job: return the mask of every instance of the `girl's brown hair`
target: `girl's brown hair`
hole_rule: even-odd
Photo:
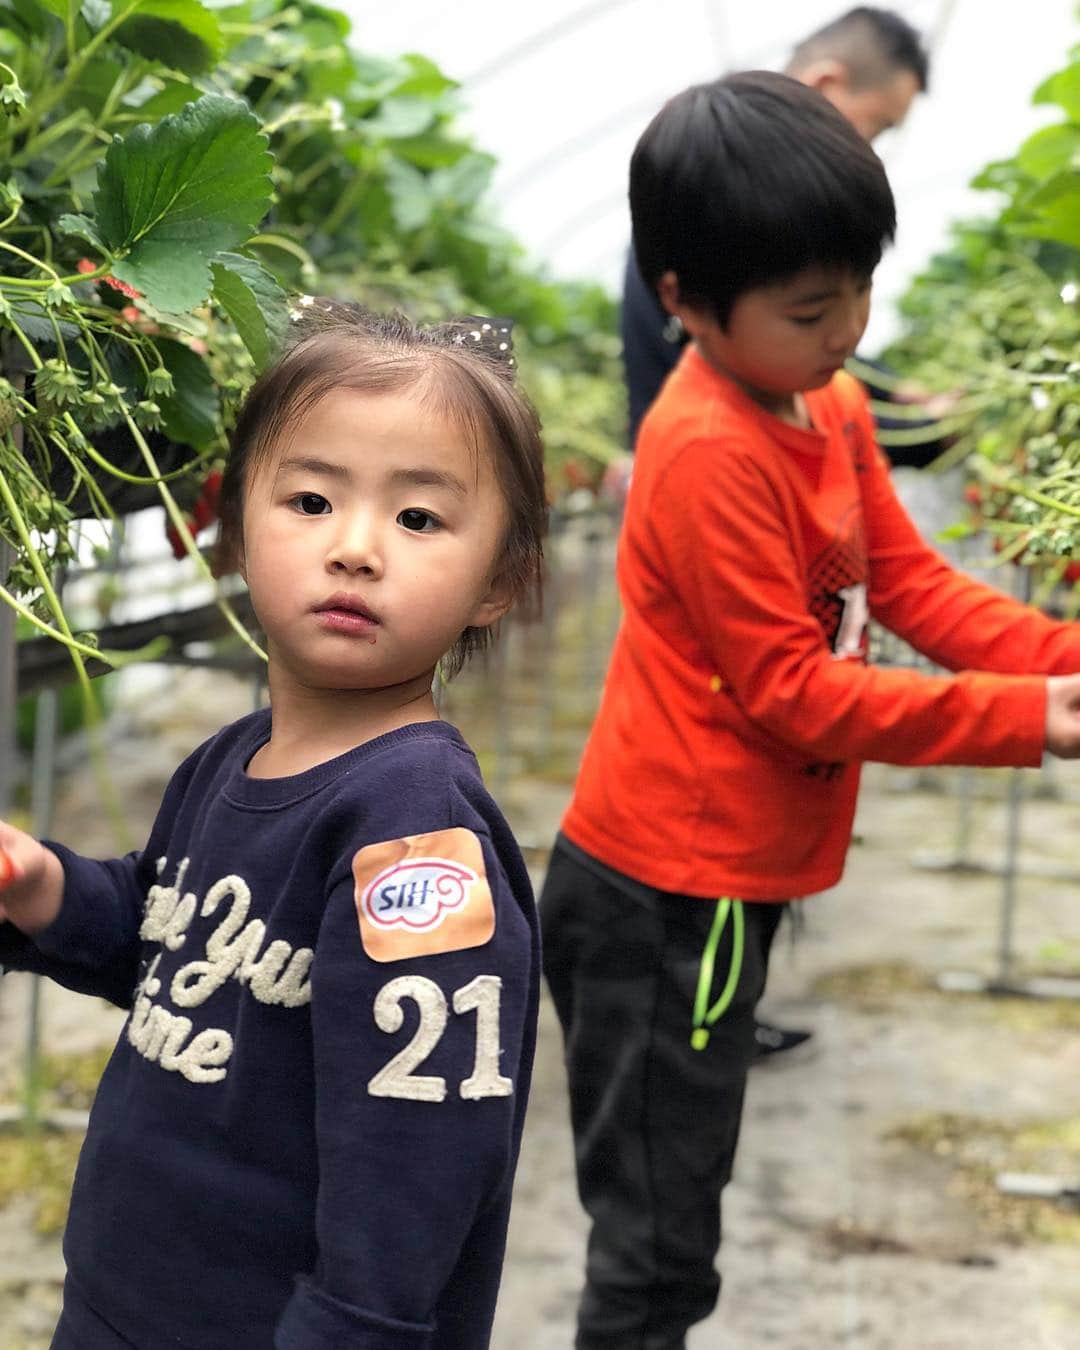
[[[337,388],[378,396],[415,387],[420,397],[461,426],[477,453],[489,453],[508,514],[508,523],[494,578],[513,603],[539,596],[547,513],[539,419],[517,384],[507,325],[496,320],[472,319],[419,328],[400,313],[378,314],[352,304],[316,299],[300,312],[283,355],[255,383],[239,413],[221,486],[219,559],[223,571],[235,567],[241,554],[243,499],[254,466],[269,453],[286,426],[305,415],[318,401]],[[470,655],[492,641],[493,628],[466,628],[440,664],[446,678],[457,673]]]

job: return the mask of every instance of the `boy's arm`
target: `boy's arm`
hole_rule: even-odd
[[[1007,674],[1068,674],[1080,672],[1080,624],[1056,622],[1032,608],[956,570],[922,538],[895,493],[889,474],[878,453],[871,452],[864,473],[863,496],[870,569],[869,606],[874,617],[937,664],[952,670],[981,670]]]
[[[331,892],[311,974],[319,1191],[316,1219],[319,1252],[316,1269],[303,1274],[276,1330],[276,1350],[426,1350],[433,1345],[465,1348],[486,1345],[502,1257],[505,1219],[519,1139],[535,1007],[535,940],[487,839],[472,835],[490,891],[470,892],[462,911],[472,911],[472,937],[455,910],[427,933],[402,925],[378,929],[366,915],[389,900],[362,896],[367,884],[385,872],[376,856],[373,873],[360,852],[357,875],[340,880]],[[461,1308],[446,1310],[434,1332],[441,1292],[463,1265],[471,1270]],[[380,884],[391,901],[407,896],[408,875]],[[483,937],[493,917],[495,933],[477,945],[460,947],[459,941]],[[445,896],[452,906],[461,900],[451,876]]]
[[[870,760],[907,764],[1038,765],[1046,742],[1047,681],[1039,676],[1003,676],[970,672],[945,678],[867,667],[861,661],[836,659],[826,643],[821,626],[808,609],[807,583],[799,568],[790,535],[797,526],[781,491],[748,452],[717,455],[714,442],[690,447],[666,470],[663,495],[653,507],[677,588],[718,674],[747,717],[772,735],[810,757],[827,761]]]

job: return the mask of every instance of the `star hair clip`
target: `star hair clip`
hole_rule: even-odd
[[[444,326],[450,345],[478,351],[488,358],[499,362],[515,372],[518,363],[513,353],[512,331],[514,326],[513,320],[497,317],[467,316]]]

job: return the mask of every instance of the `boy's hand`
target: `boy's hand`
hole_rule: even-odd
[[[1062,758],[1080,758],[1080,674],[1060,677],[1049,677],[1047,681],[1047,702],[1045,747],[1051,753]]]
[[[8,919],[29,935],[41,931],[54,920],[62,904],[64,884],[63,870],[58,858],[31,836],[0,820],[0,918]]]

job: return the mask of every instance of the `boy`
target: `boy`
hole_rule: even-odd
[[[1049,752],[1080,756],[1080,676],[1048,677],[1080,669],[1080,634],[956,573],[921,540],[894,496],[862,393],[841,369],[867,324],[871,276],[896,221],[883,166],[847,120],[819,94],[787,76],[750,72],[687,90],[663,108],[639,141],[631,162],[630,197],[638,266],[693,339],[643,424],[617,564],[624,611],[603,697],[540,901],[545,970],[565,1034],[580,1196],[593,1221],[576,1346],[674,1350],[717,1301],[720,1191],[732,1172],[755,1009],[765,980],[770,943],[785,902],[831,886],[840,878],[854,811],[860,761],[1033,765]],[[946,668],[966,673],[943,678],[867,667],[865,629],[870,614]]]

